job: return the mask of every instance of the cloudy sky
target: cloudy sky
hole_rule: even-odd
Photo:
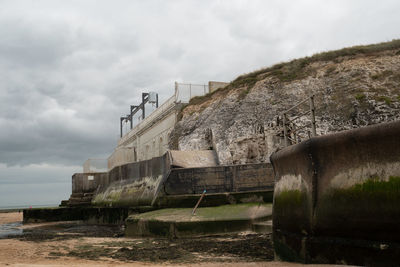
[[[240,74],[294,58],[310,55],[314,53],[353,45],[375,43],[399,38],[400,13],[400,2],[396,0],[371,1],[367,0],[328,0],[212,1],[169,0],[151,1],[114,0],[110,1],[91,0],[82,1],[0,0],[0,206],[11,205],[56,203],[70,194],[70,180],[73,172],[80,172],[82,163],[88,158],[106,158],[112,151],[118,139],[119,131],[119,116],[127,114],[130,104],[138,104],[142,91],[157,91],[162,101],[173,94],[173,81],[203,83],[211,80],[230,81]],[[39,192],[38,187],[53,193],[46,198]],[[54,191],[45,185],[53,184]]]

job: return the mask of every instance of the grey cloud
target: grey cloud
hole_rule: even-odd
[[[238,75],[285,60],[343,46],[383,41],[398,38],[397,28],[400,18],[395,12],[400,6],[396,1],[381,1],[378,7],[375,1],[250,1],[97,1],[68,1],[58,2],[42,0],[20,4],[15,1],[0,1],[0,162],[13,166],[45,163],[64,165],[81,165],[85,159],[92,157],[107,157],[112,151],[119,135],[119,117],[126,114],[130,104],[139,103],[141,92],[156,90],[163,101],[173,94],[173,81],[201,82],[205,83],[209,80],[231,81]]]
[[[61,59],[71,52],[71,48],[68,44],[69,39],[66,32],[69,28],[57,27],[57,25],[47,25],[47,27],[35,27],[32,22],[25,21],[18,19],[4,20],[3,18],[0,22],[0,32],[2,37],[0,41],[0,45],[1,63],[14,68],[18,67],[33,68],[51,66],[58,63]]]

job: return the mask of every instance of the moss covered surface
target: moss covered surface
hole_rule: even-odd
[[[25,223],[39,222],[62,221],[76,221],[74,220],[85,221],[97,224],[119,224],[123,223],[130,213],[135,213],[146,212],[155,208],[147,206],[141,206],[143,207],[127,208],[117,208],[95,207],[73,207],[51,208],[25,209],[23,212],[23,219]]]
[[[241,192],[219,193],[211,194],[207,194],[205,198],[201,201],[200,207],[207,207],[223,205],[232,204],[236,204],[253,202],[257,202],[272,203],[273,199],[273,190],[265,190],[263,191]],[[176,207],[184,208],[187,207],[194,207],[202,194],[186,194],[184,195],[164,195],[159,197],[156,202],[155,205],[159,207],[171,208]]]
[[[307,193],[299,190],[286,190],[274,195],[274,225],[277,227],[296,232],[309,232],[310,224],[310,220],[311,208],[309,204],[310,202],[307,196]]]
[[[163,209],[136,215],[130,215],[126,221],[126,230],[125,234],[128,236],[161,236],[176,237],[197,236],[220,233],[234,232],[251,229],[251,222],[263,219],[270,219],[272,215],[272,204],[250,203],[246,204],[227,205],[216,207],[212,207],[198,208],[195,215],[192,215],[192,208]]]
[[[208,207],[198,208],[195,215],[192,215],[192,208],[176,208],[162,209],[140,214],[130,216],[128,220],[135,219],[140,219],[153,220],[177,222],[192,221],[222,220],[231,219],[233,220],[238,219],[251,219],[261,217],[267,217],[272,215],[272,204],[266,203],[243,203],[245,204],[225,205],[214,207]]]
[[[374,236],[378,233],[375,232],[378,228],[381,235],[385,232],[398,229],[400,221],[400,176],[391,176],[387,181],[374,177],[369,179],[362,184],[358,184],[346,189],[332,189],[323,195],[319,200],[316,208],[315,217],[317,227],[323,231],[333,231],[337,234],[350,235],[356,234]],[[354,234],[350,229],[357,227],[358,231]],[[337,224],[339,220],[343,222],[339,227]],[[385,238],[390,238],[390,234]]]

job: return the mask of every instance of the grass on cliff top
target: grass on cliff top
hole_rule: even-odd
[[[293,60],[288,62],[281,63],[246,74],[242,75],[238,77],[227,86],[232,87],[239,87],[245,85],[251,86],[255,84],[255,82],[259,80],[258,75],[264,74],[267,76],[274,76],[284,82],[287,82],[302,78],[307,74],[303,72],[304,68],[308,65],[314,62],[325,61],[335,61],[342,57],[350,57],[360,55],[372,55],[376,53],[388,50],[400,49],[400,40],[391,40],[393,41],[367,45],[363,45],[344,48],[337,50],[319,53],[312,56]]]
[[[272,76],[277,78],[282,82],[288,82],[304,78],[308,76],[311,72],[306,67],[313,62],[328,61],[339,61],[339,58],[344,57],[353,57],[359,55],[372,55],[382,51],[400,49],[400,40],[400,39],[376,44],[355,46],[327,52],[318,53],[312,56],[292,60],[288,62],[279,63],[272,66],[249,73],[241,75],[234,80],[228,85],[204,96],[198,96],[191,99],[188,106],[193,105],[198,105],[203,103],[210,99],[213,94],[217,93],[223,93],[235,88],[246,87],[247,92],[254,86],[256,82],[265,78],[265,77]],[[399,51],[395,54],[400,54],[400,50]]]

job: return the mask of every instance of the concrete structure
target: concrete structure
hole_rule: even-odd
[[[207,200],[204,201],[203,205],[216,205],[254,201],[268,202],[271,198],[274,184],[272,166],[266,163],[246,165],[222,166],[217,166],[215,151],[170,151],[162,156],[143,161],[130,163],[115,167],[108,172],[108,177],[97,190],[92,203],[97,206],[131,207],[136,206],[177,207],[193,206],[205,188],[207,191]],[[182,168],[180,158],[194,159],[191,164],[188,160],[182,162],[195,168]],[[202,155],[200,157],[208,160],[198,161],[194,155]],[[228,196],[229,192],[236,196]]]
[[[71,206],[78,205],[82,206],[83,205],[90,205],[94,194],[97,189],[101,188],[101,184],[102,185],[107,183],[108,175],[106,172],[101,172],[97,173],[75,173],[72,177],[72,193],[68,201],[63,201],[65,205]]]
[[[208,86],[210,94],[211,93],[221,88],[225,87],[230,83],[223,82],[213,81],[209,81]]]
[[[139,214],[129,216],[126,221],[126,225],[125,236],[159,236],[173,238],[177,238],[188,237],[237,232],[251,230],[254,223],[262,221],[264,222],[270,220],[272,216],[272,205],[263,203],[249,203],[245,204],[226,205],[215,207],[206,207],[197,209],[195,215],[192,214],[192,208],[165,209]]]
[[[85,161],[83,165],[83,173],[88,174],[106,172],[108,169],[107,164],[107,160],[105,159],[89,159]]]
[[[168,149],[168,142],[169,134],[177,122],[178,118],[178,114],[184,104],[189,102],[191,98],[209,93],[209,86],[205,85],[188,84],[180,83],[175,83],[175,94],[166,101],[119,140],[116,148],[112,154],[108,159],[108,169],[110,170],[116,166],[122,165],[127,163],[148,160],[154,157],[162,156]],[[209,82],[209,85],[215,90],[227,84],[220,82]]]
[[[299,144],[290,146],[271,155],[271,159],[275,174],[275,183],[273,217],[273,236],[276,255],[282,259],[291,261],[350,264],[368,266],[400,263],[400,121],[396,121],[313,138]]]

